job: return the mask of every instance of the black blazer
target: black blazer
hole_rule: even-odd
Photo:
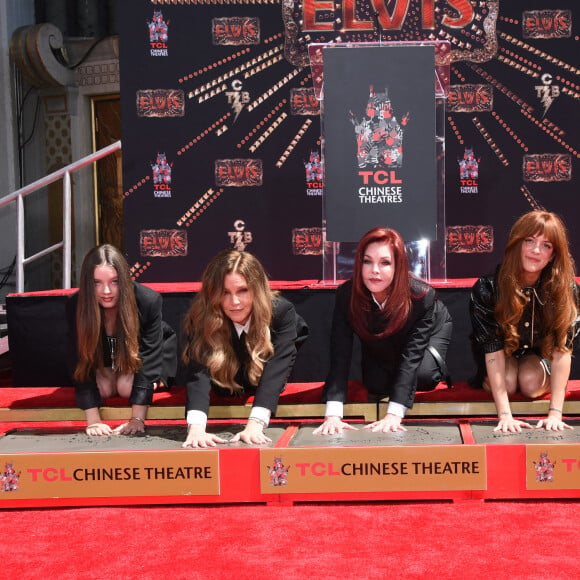
[[[248,392],[255,393],[254,406],[267,408],[274,416],[279,397],[285,386],[292,369],[298,349],[306,339],[308,335],[308,328],[305,322],[296,312],[292,303],[282,297],[275,297],[273,304],[273,317],[270,329],[274,352],[273,357],[266,363],[258,385],[254,387],[249,384],[242,369],[236,374],[236,379]],[[229,391],[219,387],[212,382],[208,368],[198,363],[194,362],[189,365],[186,386],[186,413],[191,410],[198,410],[208,414],[210,403],[210,391],[212,386],[218,390],[220,394],[229,394]],[[230,322],[230,329],[232,345],[241,365],[248,356],[247,350],[238,338],[234,325]]]
[[[412,408],[416,387],[417,373],[431,337],[450,316],[441,302],[435,312],[436,295],[433,287],[410,277],[412,292],[412,308],[408,319],[403,328],[393,335],[374,341],[361,340],[361,355],[362,379],[369,392],[377,395],[388,396],[390,400],[401,404],[408,408]],[[330,370],[327,376],[323,390],[323,401],[346,402],[349,370],[351,361],[354,331],[349,321],[349,307],[352,290],[352,279],[337,288],[331,335],[331,353]],[[373,332],[379,332],[383,326],[380,308],[372,302],[371,324]]]
[[[139,344],[139,356],[142,362],[142,366],[135,375],[129,405],[148,405],[152,403],[153,389],[153,383],[162,378],[163,344],[162,299],[160,294],[134,281],[134,287],[140,323]],[[93,375],[87,382],[80,383],[72,379],[78,360],[76,322],[76,311],[78,300],[78,293],[74,293],[67,302],[67,314],[69,331],[68,348],[68,362],[69,370],[75,389],[77,405],[82,409],[86,409],[103,406],[103,402],[96,384],[96,380]]]

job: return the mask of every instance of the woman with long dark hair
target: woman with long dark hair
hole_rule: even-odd
[[[254,403],[244,430],[232,439],[259,444],[271,441],[262,431],[268,426],[271,415],[275,413],[279,397],[290,375],[298,349],[308,335],[308,328],[291,303],[270,289],[267,276],[260,262],[251,253],[224,249],[209,262],[202,277],[202,287],[184,320],[184,332],[186,343],[182,359],[188,368],[186,415],[189,431],[183,447],[206,447],[225,442],[222,438],[206,432],[211,388],[226,396],[255,394]]]
[[[552,431],[573,428],[561,420],[567,384],[570,374],[573,342],[580,329],[578,304],[580,293],[575,280],[574,264],[570,254],[567,231],[561,219],[555,213],[534,210],[521,216],[512,227],[502,263],[494,274],[481,277],[472,289],[470,309],[473,330],[472,339],[478,363],[478,371],[474,384],[492,393],[497,410],[499,422],[494,431],[517,432],[532,425],[512,417],[509,397],[518,391],[531,399],[551,393],[548,415],[536,425]]]
[[[362,353],[362,380],[369,393],[369,400],[379,400],[387,396],[389,400],[386,417],[367,426],[371,431],[382,432],[405,430],[401,423],[407,410],[412,407],[416,389],[425,390],[434,388],[442,379],[450,382],[445,362],[452,331],[452,320],[444,304],[438,300],[433,288],[410,273],[404,241],[398,232],[389,228],[377,227],[366,233],[359,242],[356,252],[353,277],[337,289],[331,334],[331,364],[323,391],[326,404],[325,421],[314,432],[318,434],[334,434],[353,427],[342,421],[344,404],[346,398],[354,335],[360,337]]]
[[[102,436],[114,433],[133,434],[144,431],[147,410],[152,400],[153,391],[160,386],[168,386],[175,374],[177,363],[177,341],[175,333],[162,319],[162,296],[152,290],[132,280],[129,267],[122,253],[112,245],[104,244],[89,251],[82,264],[78,292],[73,295],[67,305],[69,324],[69,364],[76,389],[77,405],[85,411],[87,435]],[[103,398],[115,396],[127,398],[132,408],[132,418],[114,430],[108,425],[102,422],[99,409],[103,403]]]

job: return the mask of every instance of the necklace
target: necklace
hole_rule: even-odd
[[[115,370],[115,358],[117,342],[117,337],[107,336],[106,337],[109,349],[111,361],[111,368],[114,372]]]

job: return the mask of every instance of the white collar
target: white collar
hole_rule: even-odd
[[[379,307],[381,311],[385,309],[384,308],[387,302],[388,298],[387,298],[381,303],[378,302],[374,296],[375,295],[371,293],[372,298],[375,303]]]
[[[241,336],[242,332],[248,333],[251,320],[251,316],[246,323],[245,325],[241,325],[235,322],[233,322],[236,331],[239,338]]]

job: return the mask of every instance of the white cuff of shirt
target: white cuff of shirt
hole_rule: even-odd
[[[344,406],[342,402],[338,401],[327,401],[325,411],[325,417],[334,416],[338,417],[343,418],[343,408]]]
[[[267,427],[269,423],[270,419],[271,413],[269,409],[262,407],[256,406],[252,408],[249,417],[251,418],[253,417],[265,423],[265,427]]]
[[[404,419],[407,409],[405,406],[396,402],[392,401],[388,403],[387,414],[392,414]]]
[[[199,425],[205,428],[207,421],[207,415],[203,411],[195,410],[191,410],[187,412],[186,419],[188,424],[195,425]]]

